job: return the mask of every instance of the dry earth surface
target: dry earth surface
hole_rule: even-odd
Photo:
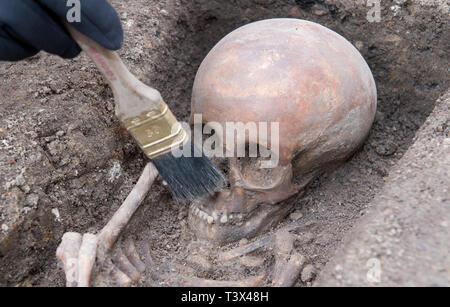
[[[253,21],[276,17],[302,18],[322,24],[343,35],[359,49],[371,67],[378,85],[379,106],[373,130],[364,147],[344,166],[314,181],[304,197],[293,197],[285,202],[295,203],[295,212],[280,227],[296,221],[296,250],[307,258],[307,271],[298,282],[299,287],[311,285],[316,277],[333,257],[341,242],[369,209],[383,202],[373,200],[391,192],[384,186],[391,171],[405,173],[411,164],[398,162],[415,141],[423,141],[425,145],[414,148],[408,161],[426,160],[431,153],[442,153],[435,142],[448,142],[448,107],[444,104],[435,110],[446,114],[431,117],[441,122],[428,122],[428,126],[438,129],[435,135],[427,127],[417,138],[416,133],[433,110],[437,101],[449,88],[449,14],[447,1],[382,1],[381,21],[371,23],[366,19],[369,10],[364,1],[254,0],[161,0],[141,0],[127,1],[111,0],[123,20],[126,41],[120,53],[127,65],[142,81],[159,89],[180,121],[189,118],[191,90],[196,71],[209,50],[225,35],[238,27]],[[114,117],[112,92],[85,55],[69,61],[42,53],[21,63],[0,63],[0,285],[18,286],[64,286],[64,276],[56,261],[55,250],[66,231],[95,232],[102,228],[130,191],[146,163],[146,159]],[[186,209],[174,203],[165,187],[159,182],[154,187],[125,234],[133,237],[140,250],[149,245],[154,266],[166,271],[172,263],[188,264],[192,250],[198,242],[186,226]],[[270,270],[274,260],[269,251],[261,250],[254,255],[264,258],[264,265],[255,268],[241,263],[227,266],[216,263],[212,253],[210,267],[184,272],[199,277],[219,279],[236,279]],[[438,163],[422,164],[425,175],[441,174],[444,160]],[[145,276],[140,285],[160,285],[150,276]],[[438,199],[423,199],[424,204],[433,205]],[[430,182],[430,186],[441,190],[441,182]],[[349,278],[348,284],[359,284],[358,280]],[[414,156],[414,152],[423,153],[424,158]],[[411,206],[421,206],[419,198]],[[411,211],[412,222],[416,211]]]

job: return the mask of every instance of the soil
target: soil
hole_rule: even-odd
[[[376,121],[371,134],[363,148],[347,163],[338,169],[315,180],[303,197],[294,197],[279,205],[294,204],[298,220],[296,249],[307,258],[308,271],[297,286],[308,286],[332,257],[350,229],[365,214],[376,194],[381,192],[387,176],[415,140],[415,135],[433,109],[436,101],[449,88],[449,16],[446,1],[382,1],[381,22],[368,23],[367,14],[370,9],[363,1],[245,0],[224,1],[208,0],[138,0],[127,2],[112,0],[122,19],[126,41],[120,53],[126,64],[140,80],[160,90],[166,101],[179,119],[185,121],[189,118],[191,90],[196,71],[209,50],[225,35],[238,27],[253,21],[277,17],[300,18],[320,23],[341,34],[358,47],[372,69],[378,86],[379,104]],[[64,276],[56,261],[55,250],[66,231],[95,232],[102,228],[128,194],[146,163],[146,159],[114,116],[114,103],[110,89],[85,55],[69,61],[42,53],[19,63],[0,63],[0,197],[0,285],[16,286],[64,286]],[[264,259],[264,265],[254,268],[237,261],[223,264],[214,261],[216,252],[233,246],[213,248],[207,252],[211,266],[191,256],[197,251],[202,256],[203,243],[197,241],[186,225],[186,208],[174,203],[165,187],[158,181],[124,235],[133,237],[140,251],[149,246],[154,265],[161,271],[178,270],[185,274],[222,280],[237,279],[267,271],[269,280],[273,258],[269,250],[261,250],[252,255]],[[154,279],[146,275],[141,285],[161,285]],[[280,228],[293,223],[289,216]]]
[[[449,190],[450,184],[450,126],[450,90],[439,101],[433,112],[417,134],[417,140],[409,149],[399,163],[393,168],[384,188],[376,197],[367,215],[360,219],[347,235],[341,247],[319,276],[316,286],[393,286],[449,287],[450,283],[450,214]]]

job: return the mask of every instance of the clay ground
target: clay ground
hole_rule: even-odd
[[[435,6],[425,1],[382,1],[381,22],[368,23],[366,16],[369,9],[363,1],[247,0],[227,1],[205,0],[136,0],[127,2],[112,0],[113,6],[119,11],[125,31],[125,44],[120,53],[129,68],[144,82],[158,88],[180,121],[189,118],[191,89],[197,68],[210,49],[225,35],[239,26],[264,18],[283,17],[301,18],[320,23],[338,32],[358,47],[372,69],[378,86],[379,104],[376,120],[371,135],[362,149],[346,165],[314,181],[304,197],[295,197],[287,201],[295,203],[297,229],[296,249],[303,254],[313,269],[312,277],[298,282],[299,286],[311,285],[315,278],[334,255],[341,242],[369,208],[373,199],[383,188],[388,175],[415,140],[416,133],[432,111],[438,99],[449,87],[449,53],[448,8],[439,0]],[[63,234],[68,231],[97,232],[105,224],[128,194],[146,163],[146,159],[114,117],[112,93],[85,55],[70,61],[42,53],[21,63],[0,63],[0,285],[41,286],[64,286],[64,276],[56,261],[55,252]],[[159,181],[154,187],[125,234],[135,239],[139,249],[149,244],[154,265],[166,271],[172,263],[189,266],[190,253],[195,245],[195,236],[186,228],[186,209],[173,202],[168,192]],[[255,255],[265,257],[265,265],[256,268],[239,263],[228,267],[212,261],[212,266],[183,273],[214,279],[236,279],[270,270],[273,260],[267,250]],[[141,285],[159,285],[151,276],[142,280]],[[289,216],[283,224],[293,223]]]

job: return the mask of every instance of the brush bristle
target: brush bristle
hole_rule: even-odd
[[[192,158],[183,156],[178,158],[174,157],[172,152],[152,160],[162,177],[166,181],[173,196],[179,202],[186,203],[206,194],[213,195],[217,189],[222,188],[226,179],[223,174],[208,158],[203,155],[199,158],[192,154]],[[186,146],[191,146],[191,153],[198,153],[200,152],[191,141]]]

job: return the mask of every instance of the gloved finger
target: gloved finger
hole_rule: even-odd
[[[113,7],[105,0],[79,0],[81,7],[81,15],[80,22],[74,22],[70,23],[75,29],[94,40],[107,49],[116,50],[121,48],[123,41],[123,30],[121,26],[120,19]],[[67,14],[71,7],[67,6],[68,2],[59,0],[35,0],[58,15],[62,20],[67,20]]]
[[[22,0],[18,1],[0,0],[0,20],[3,24],[3,28],[15,42],[16,46],[21,45],[31,49],[42,50],[68,58],[76,57],[80,52],[80,48],[58,21],[34,0]],[[8,49],[12,51],[11,44],[5,45],[5,49],[0,49],[0,59],[19,57],[9,53]]]
[[[0,60],[11,61],[18,61],[34,55],[40,52],[36,49],[21,43],[9,35],[4,28],[0,26]]]

